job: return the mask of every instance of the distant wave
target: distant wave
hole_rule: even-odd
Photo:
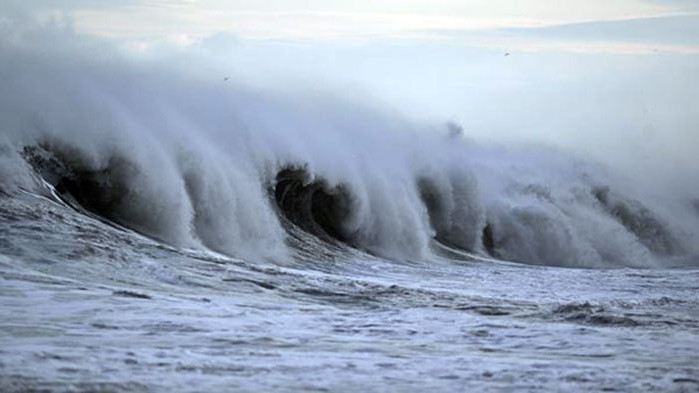
[[[662,204],[598,165],[545,148],[500,148],[470,141],[449,127],[417,126],[386,111],[331,97],[287,98],[227,84],[223,87],[198,83],[173,74],[164,75],[137,65],[117,66],[64,59],[52,62],[38,56],[12,52],[13,62],[0,63],[0,77],[11,85],[1,93],[0,190],[10,196],[24,189],[50,194],[72,207],[177,246],[201,247],[244,258],[284,259],[304,242],[290,241],[299,231],[325,245],[318,259],[339,249],[353,249],[391,260],[419,261],[429,259],[435,242],[476,255],[532,264],[598,268],[621,267],[696,266],[699,240],[697,202],[692,196],[667,194]]]

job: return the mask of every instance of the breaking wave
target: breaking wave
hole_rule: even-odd
[[[390,112],[336,97],[300,95],[294,99],[235,86],[196,82],[182,76],[149,70],[135,65],[117,68],[94,62],[63,59],[53,61],[5,48],[0,77],[10,85],[0,93],[0,189],[6,198],[27,191],[47,195],[71,208],[177,246],[201,247],[241,258],[283,260],[304,243],[289,241],[300,233],[320,245],[318,260],[345,248],[396,261],[430,261],[437,243],[478,256],[531,264],[600,268],[623,267],[698,266],[699,229],[696,196],[644,192],[599,165],[547,148],[502,148],[469,141],[454,124],[438,127],[415,125]]]

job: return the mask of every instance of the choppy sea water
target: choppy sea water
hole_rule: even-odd
[[[699,269],[571,269],[510,263],[478,257],[436,245],[435,257],[430,261],[397,262],[359,254],[326,259],[298,256],[283,264],[260,260],[244,261],[201,250],[177,248],[76,211],[59,202],[31,194],[0,198],[0,384],[2,392],[47,391],[51,392],[288,391],[695,391],[699,390]]]

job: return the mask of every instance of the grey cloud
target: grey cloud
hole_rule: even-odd
[[[682,45],[699,45],[699,15],[688,15],[632,19],[628,20],[604,21],[561,25],[549,27],[529,29],[507,29],[501,31],[506,33],[527,36],[579,40],[621,41],[626,42],[658,43]]]
[[[15,20],[24,20],[32,18],[38,12],[48,10],[54,10],[66,12],[70,12],[79,9],[91,9],[110,8],[127,5],[139,4],[143,1],[135,0],[34,0],[30,1],[24,0],[4,0],[0,2],[0,18]]]
[[[664,6],[677,7],[681,9],[688,10],[699,10],[699,3],[695,0],[643,0],[647,3],[658,4],[656,5]]]
[[[484,37],[507,39],[512,38],[522,38],[536,40],[562,40],[592,42],[612,42],[667,45],[699,46],[699,13],[693,14],[605,21],[598,21],[555,25],[543,27],[525,28],[509,28],[485,31],[461,30],[430,30],[425,32],[433,34],[467,38]]]

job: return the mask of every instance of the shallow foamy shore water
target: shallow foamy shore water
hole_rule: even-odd
[[[0,245],[0,303],[3,317],[0,323],[0,387],[7,392],[38,391],[64,392],[113,391],[413,391],[423,390],[532,391],[550,390],[607,391],[692,391],[699,388],[699,272],[695,269],[570,269],[516,264],[459,256],[457,251],[426,261],[400,263],[367,256],[331,261],[304,261],[298,258],[286,264],[232,259],[208,252],[172,247],[79,213],[36,195],[0,199],[2,241]]]

